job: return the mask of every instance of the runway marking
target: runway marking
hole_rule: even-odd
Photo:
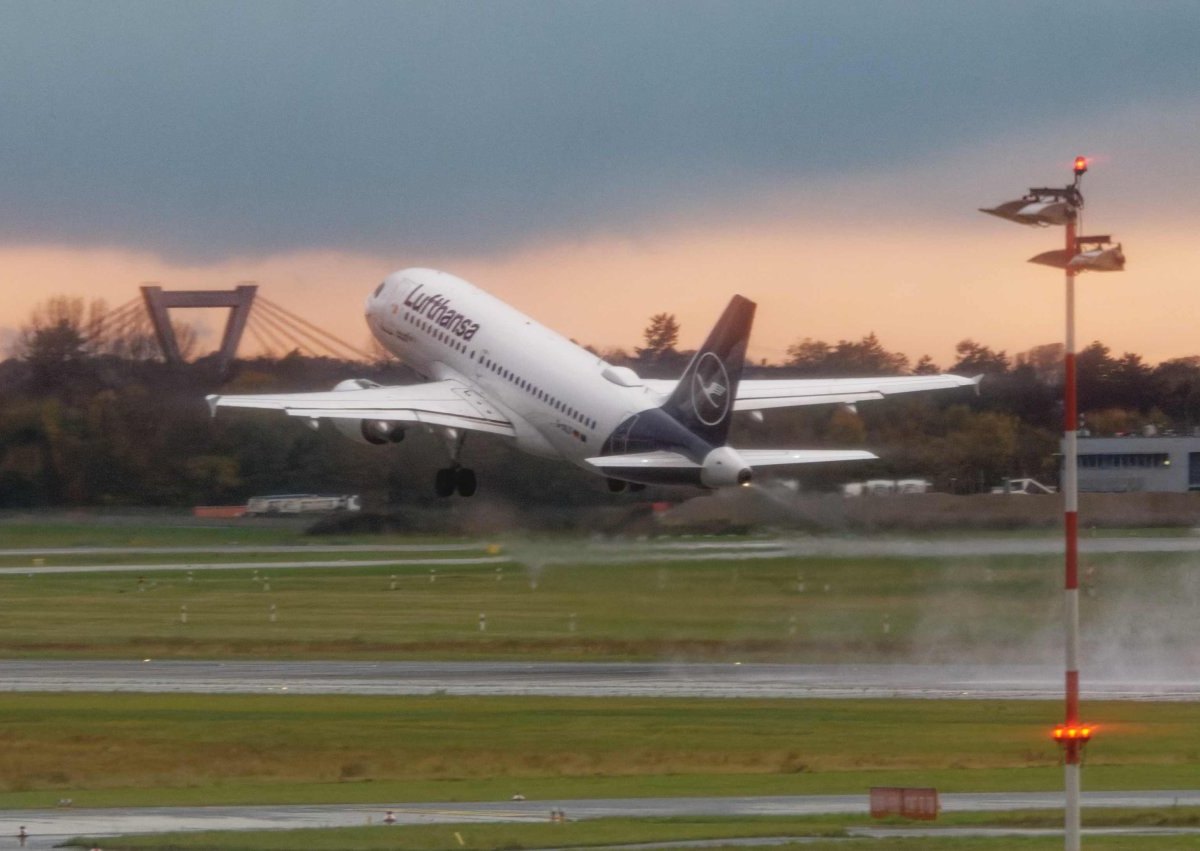
[[[344,568],[412,565],[419,566],[506,564],[513,561],[506,556],[481,556],[470,558],[438,558],[416,559],[279,561],[228,562],[210,563],[174,563],[107,565],[69,565],[14,567],[0,567],[0,575],[59,574],[85,573],[172,572],[195,570],[215,570]]]
[[[526,811],[512,811],[485,809],[474,810],[468,809],[421,809],[398,807],[390,807],[395,814],[456,817],[487,820],[502,819],[515,819],[537,821],[546,821],[546,816],[539,813],[533,813]]]
[[[0,549],[0,556],[94,555],[117,555],[141,553],[156,554],[270,553],[275,554],[306,553],[365,552],[464,552],[484,550],[489,544],[475,542],[469,543],[395,544],[331,544],[277,545],[259,546],[239,544],[218,544],[206,546],[146,546],[94,547],[10,548]]]

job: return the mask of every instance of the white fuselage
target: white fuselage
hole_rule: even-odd
[[[407,269],[390,274],[366,301],[366,320],[374,336],[392,353],[428,380],[454,379],[477,388],[513,423],[517,448],[536,455],[567,460],[587,468],[583,459],[599,455],[606,440],[620,424],[636,413],[662,404],[664,398],[638,382],[631,371],[617,368],[496,298],[453,275],[427,269]]]

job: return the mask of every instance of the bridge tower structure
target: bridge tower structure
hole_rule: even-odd
[[[231,308],[218,351],[219,370],[226,371],[234,359],[254,303],[258,287],[254,284],[242,284],[231,290],[191,290],[167,291],[156,285],[141,286],[142,295],[164,358],[171,363],[180,364],[184,360],[167,311],[174,308]]]

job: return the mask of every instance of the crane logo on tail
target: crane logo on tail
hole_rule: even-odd
[[[701,423],[708,426],[715,426],[723,422],[729,411],[731,403],[729,388],[731,382],[723,362],[715,353],[710,351],[703,353],[696,365],[692,378],[691,399],[694,412]]]

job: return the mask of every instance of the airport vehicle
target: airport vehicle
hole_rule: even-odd
[[[841,487],[843,496],[854,497],[867,495],[875,496],[923,494],[930,492],[932,486],[929,480],[915,478],[893,480],[889,479],[874,479],[861,482],[854,482],[844,483]]]
[[[335,495],[291,494],[252,497],[248,500],[245,511],[245,516],[284,514],[317,513],[339,511],[359,511],[361,507],[358,495]]]
[[[1057,493],[1057,487],[1044,485],[1032,478],[1020,478],[1016,479],[1006,479],[1002,485],[993,487],[989,490],[993,494],[1043,494],[1047,495]]]
[[[755,468],[820,462],[869,460],[878,457],[862,449],[737,449],[726,444],[734,412],[831,403],[854,404],[899,393],[973,386],[979,380],[950,375],[865,378],[740,380],[756,305],[740,295],[734,296],[678,381],[643,379],[628,367],[614,366],[462,279],[431,269],[405,269],[387,276],[365,301],[366,323],[380,343],[428,380],[424,383],[386,387],[365,379],[347,379],[328,392],[207,396],[213,415],[222,407],[277,409],[317,426],[324,419],[352,439],[375,445],[401,442],[408,428],[422,426],[444,436],[451,464],[437,472],[435,487],[438,496],[472,495],[477,489],[476,473],[459,461],[467,433],[500,435],[526,453],[567,461],[606,478],[612,492],[648,484],[692,485],[710,489],[749,484]]]

